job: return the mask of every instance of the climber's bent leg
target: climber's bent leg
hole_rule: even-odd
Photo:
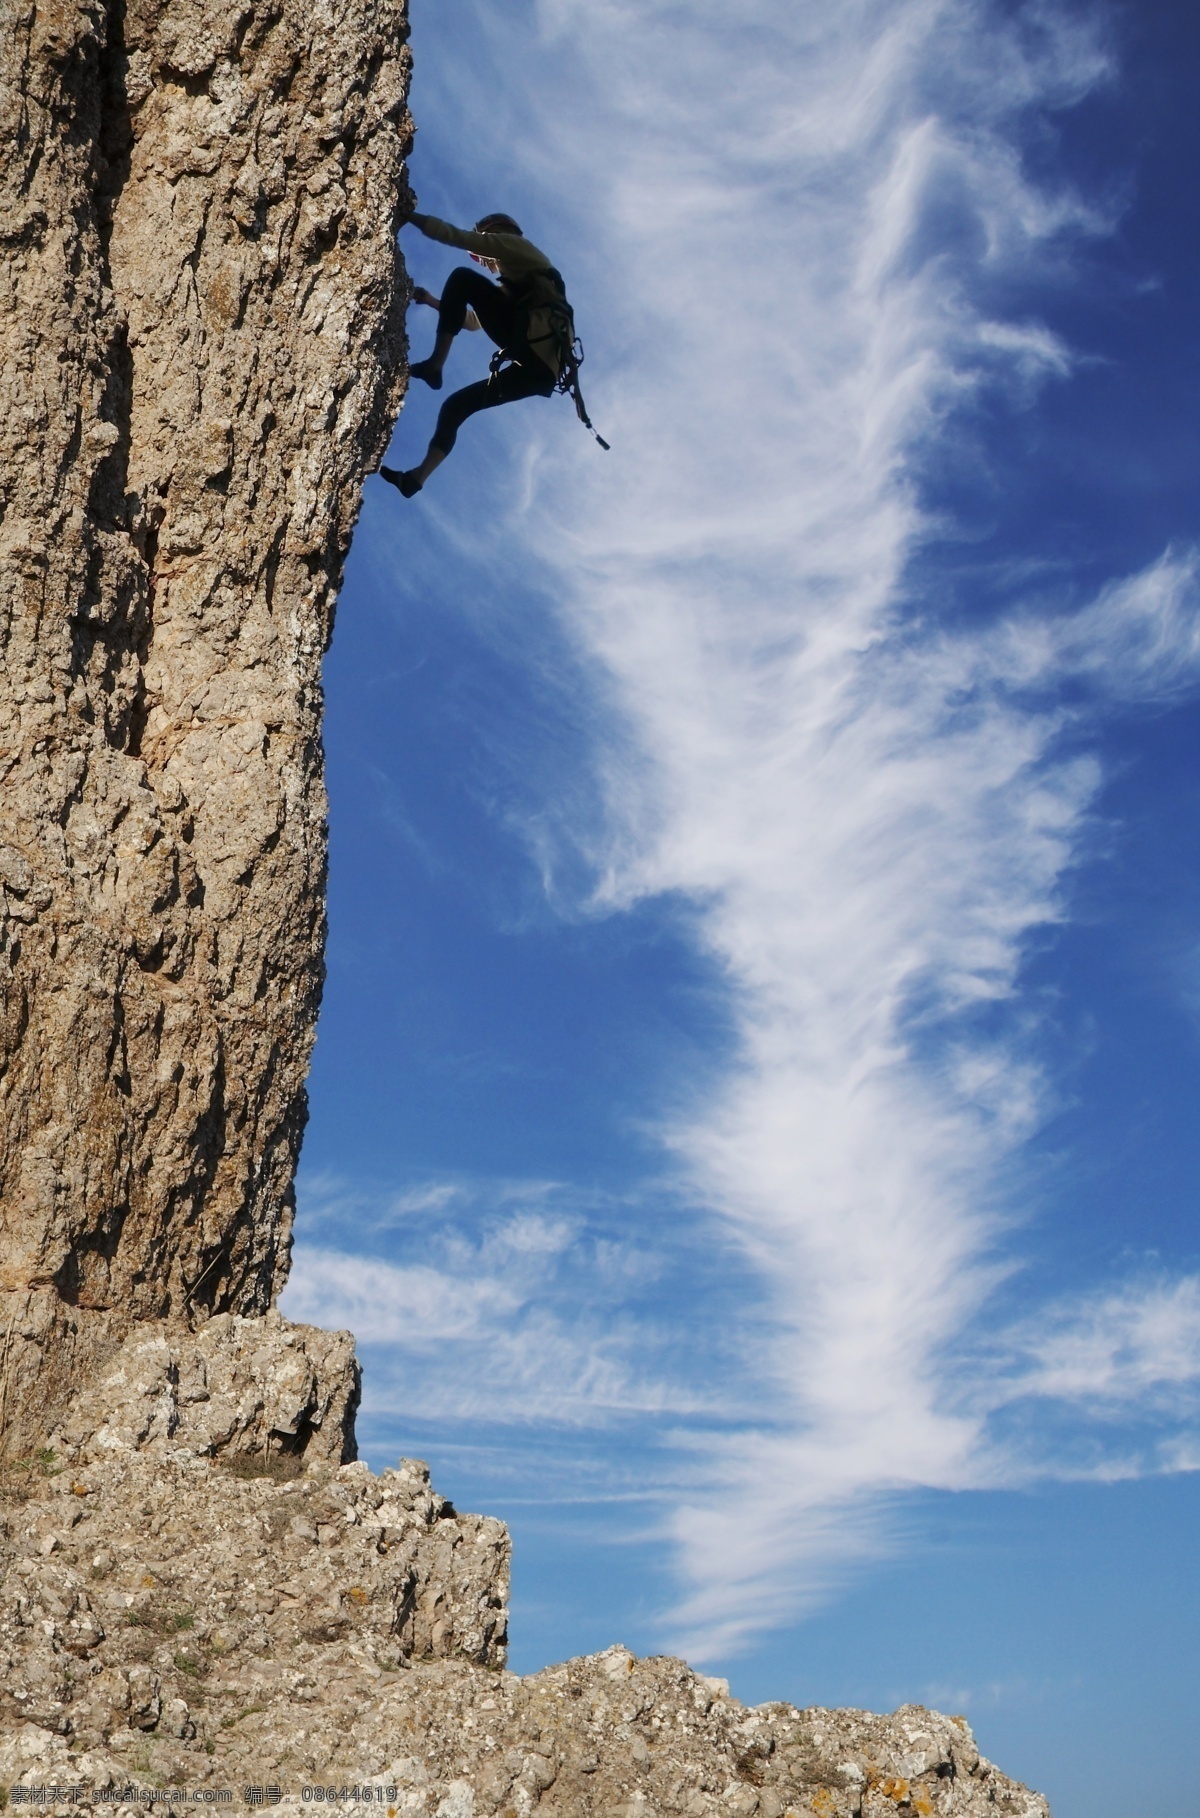
[[[438,317],[438,334],[456,335],[464,328],[467,309],[473,308],[483,329],[498,346],[513,342],[520,334],[515,306],[501,287],[490,280],[481,271],[468,267],[459,267],[450,273],[443,288]]]
[[[425,360],[409,366],[410,376],[420,379],[436,390],[441,388],[443,368],[454,338],[464,327],[468,308],[473,308],[482,327],[498,346],[510,341],[519,330],[514,306],[502,289],[479,272],[469,268],[457,268],[447,279],[439,306],[438,329],[433,353]]]
[[[443,459],[454,448],[460,426],[471,416],[492,407],[501,401],[491,379],[476,382],[453,393],[441,407],[430,446],[430,452],[437,448]]]

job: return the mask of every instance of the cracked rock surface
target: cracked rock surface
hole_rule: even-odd
[[[261,1319],[216,1314],[194,1333],[170,1323],[143,1323],[126,1339],[93,1383],[78,1392],[50,1438],[50,1447],[73,1463],[145,1450],[181,1461],[189,1459],[244,1461],[266,1465],[321,1458],[338,1465],[355,1460],[354,1416],[359,1400],[360,1375],[351,1334],[295,1324],[273,1310]]]
[[[363,476],[382,452],[404,384],[406,282],[394,238],[406,191],[408,48],[401,0],[0,0],[0,386],[6,457],[0,484],[0,1431],[10,1448],[26,1447],[134,1320],[265,1312],[287,1273],[293,1172],[305,1116],[304,1088],[322,977],[326,848],[319,669]]]

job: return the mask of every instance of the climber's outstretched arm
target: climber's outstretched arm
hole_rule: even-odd
[[[507,278],[520,279],[535,271],[546,269],[551,264],[547,256],[518,232],[461,229],[434,216],[413,212],[406,220],[428,238],[473,254],[492,262],[492,266]]]

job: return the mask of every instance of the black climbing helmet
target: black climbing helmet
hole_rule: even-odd
[[[493,213],[480,218],[475,225],[475,232],[498,232],[514,234],[521,236],[522,230],[512,217],[504,213]]]

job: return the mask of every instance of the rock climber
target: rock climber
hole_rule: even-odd
[[[413,299],[438,308],[437,334],[432,355],[408,368],[411,376],[440,391],[443,383],[443,368],[455,336],[465,327],[481,327],[500,350],[493,358],[491,376],[454,392],[443,404],[427,451],[419,467],[404,471],[382,466],[378,472],[407,498],[414,496],[454,447],[459,427],[474,413],[525,398],[551,396],[559,385],[574,342],[573,320],[561,277],[545,254],[525,238],[519,225],[505,213],[483,216],[472,230],[459,229],[435,217],[414,212],[407,219],[430,239],[467,251],[481,270],[463,266],[451,272],[439,300],[420,288]],[[496,274],[499,283],[485,275],[485,270]]]

